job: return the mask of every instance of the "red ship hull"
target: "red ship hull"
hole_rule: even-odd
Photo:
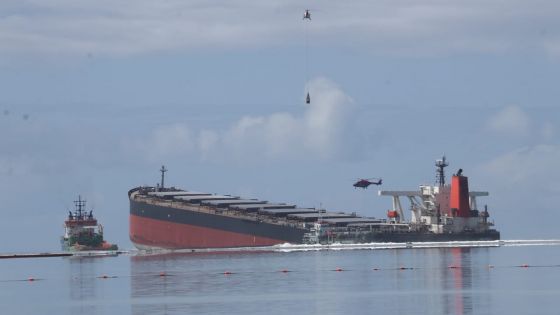
[[[244,247],[269,246],[284,243],[287,241],[251,235],[220,230],[205,227],[159,220],[132,215],[130,215],[130,238],[137,248],[164,248],[169,249],[186,248],[190,249],[209,248],[223,248]]]

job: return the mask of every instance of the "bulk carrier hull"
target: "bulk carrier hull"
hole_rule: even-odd
[[[164,173],[166,169],[162,166],[162,182],[155,187],[137,187],[129,191],[130,209],[130,239],[138,249],[205,249],[271,246],[284,243],[305,244],[396,242],[487,241],[500,239],[500,233],[494,229],[486,205],[483,211],[477,210],[477,197],[488,196],[488,192],[469,191],[467,177],[462,175],[462,170],[453,175],[451,184],[446,185],[443,168],[448,165],[444,158],[436,162],[438,182],[435,186],[421,185],[418,191],[379,191],[379,195],[393,198],[393,209],[388,211],[385,219],[358,216],[354,213],[334,212],[313,208],[303,208],[284,203],[272,203],[255,199],[246,199],[236,196],[197,192],[173,188],[164,188]],[[400,200],[403,196],[411,201],[411,217],[409,221],[404,220],[404,213]]]
[[[301,243],[307,230],[265,223],[254,220],[236,218],[209,213],[175,208],[171,206],[156,205],[130,200],[130,239],[137,248],[144,249],[154,248],[179,249],[224,248],[267,246],[284,243],[291,243],[296,244]]]
[[[305,229],[280,228],[266,224],[228,219],[223,220],[211,215],[202,215],[185,211],[177,214],[177,209],[148,205],[135,204],[131,202],[130,221],[130,238],[135,247],[142,250],[165,249],[198,249],[221,248],[254,247],[270,246],[284,243],[299,244],[306,243],[303,236],[310,231]],[[460,233],[438,234],[422,232],[384,233],[367,233],[359,238],[345,238],[344,235],[319,242],[324,243],[337,242],[344,243],[407,242],[436,242],[459,241],[488,241],[500,239],[500,233],[493,230],[479,233]]]

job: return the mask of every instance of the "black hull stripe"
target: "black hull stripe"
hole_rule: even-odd
[[[163,221],[177,223],[186,224],[232,232],[285,241],[291,243],[302,243],[303,235],[308,231],[304,229],[299,229],[287,226],[283,226],[260,222],[205,213],[143,203],[130,200],[130,214],[142,217]]]

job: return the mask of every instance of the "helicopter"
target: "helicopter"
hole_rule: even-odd
[[[380,178],[371,178],[367,179],[357,179],[359,180],[352,185],[356,188],[361,188],[365,189],[368,188],[369,185],[382,185],[382,179]]]
[[[303,15],[303,20],[306,20],[311,21],[311,13],[309,9],[306,9]],[[311,100],[309,92],[308,92],[306,96],[305,101],[306,104],[310,104],[311,102]],[[306,35],[306,44],[305,42],[306,48],[306,77],[307,75],[307,44],[307,33]],[[307,27],[306,29],[306,34],[307,32]]]

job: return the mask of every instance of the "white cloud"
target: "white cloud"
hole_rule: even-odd
[[[120,55],[218,47],[237,48],[260,46],[288,45],[302,38],[303,29],[301,15],[304,7],[300,1],[259,1],[251,0],[227,1],[151,1],[147,0],[99,1],[42,0],[16,1],[4,0],[0,5],[0,54],[39,53],[66,54],[85,53]],[[519,0],[468,1],[454,0],[431,0],[419,2],[382,0],[374,2],[363,0],[354,1],[351,5],[333,0],[320,2],[314,15],[309,30],[314,41],[353,45],[358,41],[363,49],[415,55],[422,52],[505,52],[517,49],[536,49],[556,56],[560,50],[560,23],[557,18],[560,3],[555,1],[530,2]]]
[[[139,152],[142,156],[150,161],[159,161],[162,157],[181,156],[191,153],[196,146],[196,139],[191,130],[185,124],[172,124],[174,125],[162,126],[155,129],[147,140],[134,140],[128,147],[135,152]]]
[[[541,133],[544,139],[547,140],[553,139],[556,131],[556,127],[551,123],[549,122],[547,122],[542,124]]]
[[[225,142],[229,149],[239,157],[243,157],[249,154],[254,154],[272,156],[277,156],[286,152],[286,148],[292,147],[295,152],[298,148],[292,143],[299,134],[303,136],[300,123],[298,119],[287,113],[275,113],[268,116],[264,116],[254,117],[250,116],[244,117],[233,125],[223,136]]]
[[[287,113],[275,113],[265,116],[247,116],[243,117],[224,130],[208,130],[196,131],[181,123],[160,127],[154,130],[147,140],[134,140],[132,149],[151,160],[169,156],[184,155],[195,156],[205,159],[213,157],[232,156],[240,160],[291,158],[327,159],[336,156],[344,145],[342,138],[349,121],[352,117],[353,108],[352,101],[336,84],[324,78],[320,78],[310,82],[308,88],[312,98],[311,104],[306,104],[304,112],[299,115]]]
[[[309,90],[313,98],[305,115],[303,124],[305,129],[306,134],[305,145],[325,155],[332,153],[333,145],[340,141],[341,132],[345,127],[344,125],[347,121],[352,111],[352,99],[331,82],[325,79],[320,79],[314,81],[309,84]]]
[[[224,136],[228,143],[233,146],[233,150],[237,152],[249,150],[256,150],[270,157],[296,157],[310,153],[315,157],[327,158],[335,155],[341,143],[340,139],[352,110],[352,100],[332,82],[322,77],[309,83],[308,89],[312,98],[311,104],[306,105],[306,110],[302,116],[296,116],[286,113],[277,113],[267,116],[254,117],[250,116],[245,117],[235,124]]]
[[[513,136],[527,136],[530,132],[531,125],[531,121],[529,117],[520,107],[516,106],[510,106],[505,108],[489,119],[487,126],[489,130],[496,132]]]
[[[556,145],[540,145],[518,149],[499,156],[485,164],[481,168],[483,172],[489,174],[489,177],[499,182],[501,186],[509,186],[526,187],[540,191],[551,191],[560,192],[560,185],[557,180],[560,176],[560,146]]]
[[[203,158],[206,158],[207,156],[210,152],[218,143],[220,139],[218,133],[214,131],[210,130],[203,130],[199,132],[198,141],[198,148],[199,148]]]

